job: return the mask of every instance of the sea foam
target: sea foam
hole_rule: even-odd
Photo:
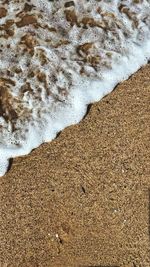
[[[53,1],[31,0],[30,2],[20,0],[4,1],[0,0],[0,122],[0,177],[6,173],[9,163],[9,159],[19,156],[28,154],[31,150],[37,147],[44,142],[48,142],[55,138],[57,133],[62,130],[67,126],[78,123],[82,119],[86,112],[88,104],[99,100],[112,91],[116,85],[126,79],[143,65],[150,59],[150,0],[126,0],[122,1],[116,0],[95,0]]]

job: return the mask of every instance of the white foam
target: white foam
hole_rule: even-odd
[[[11,70],[12,67],[20,66],[24,72],[20,74],[15,74],[12,80],[16,81],[16,85],[8,88],[12,97],[9,104],[16,111],[19,116],[15,121],[6,119],[6,114],[0,117],[0,176],[4,175],[8,167],[8,159],[27,154],[33,149],[37,147],[44,142],[48,142],[55,138],[56,134],[69,125],[78,123],[86,113],[87,105],[100,99],[112,91],[116,84],[126,79],[135,72],[150,59],[150,26],[149,21],[150,7],[149,2],[145,0],[140,4],[135,4],[131,1],[122,1],[130,11],[135,13],[138,24],[137,28],[133,26],[133,21],[124,13],[120,13],[118,10],[119,1],[109,1],[105,0],[98,2],[94,0],[88,1],[75,1],[76,11],[78,18],[78,22],[81,21],[85,14],[92,17],[98,21],[101,17],[102,22],[108,19],[109,26],[110,28],[106,31],[98,27],[84,27],[75,25],[71,27],[69,22],[66,22],[64,11],[64,5],[66,1],[57,1],[57,4],[47,2],[49,1],[33,0],[31,1],[36,7],[33,12],[39,17],[39,8],[44,11],[45,16],[40,22],[56,28],[57,32],[46,32],[43,28],[43,32],[39,29],[35,29],[31,26],[27,26],[23,29],[14,26],[15,34],[10,50],[5,47],[3,54],[0,58],[1,69],[0,78],[6,77],[6,67]],[[32,31],[36,33],[38,42],[34,47],[34,54],[31,58],[28,53],[23,55],[23,44],[18,48],[16,45],[24,33]],[[87,56],[82,50],[82,56],[77,53],[77,46],[91,42],[95,43]],[[36,77],[28,77],[28,74],[32,71],[44,73],[46,78],[46,84],[40,83]],[[21,95],[21,87],[24,83],[25,79],[32,87],[33,91],[26,91]],[[87,59],[98,55],[100,58],[100,63],[93,65]],[[55,49],[55,45],[64,39],[70,42],[66,45],[62,45]],[[8,54],[17,53],[18,57],[11,63]],[[45,64],[41,64],[40,53],[43,53],[47,60]],[[109,17],[102,15],[108,11],[114,14],[116,18]],[[11,1],[8,11],[12,8],[15,10],[15,2]],[[95,15],[98,8],[101,8],[102,13]],[[47,43],[44,38],[52,38],[51,42]],[[14,15],[8,13],[7,17],[12,19]],[[84,67],[84,74],[80,73],[81,67]],[[116,19],[120,27],[115,26]],[[145,16],[147,16],[147,23],[144,23]],[[75,8],[70,6],[69,11]],[[111,52],[111,57],[106,54]],[[22,0],[19,8],[22,8]],[[13,124],[15,124],[15,130],[13,130]],[[3,24],[4,19],[0,22],[0,24]],[[3,96],[2,103],[3,103],[5,95]]]

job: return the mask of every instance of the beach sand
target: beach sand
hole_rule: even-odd
[[[0,208],[1,212],[0,235],[0,267],[68,267],[91,266],[146,267],[150,266],[150,198],[150,168],[148,152],[150,143],[149,137],[149,121],[150,65],[147,65],[132,76],[129,80],[122,83],[110,94],[99,102],[92,105],[89,109],[87,115],[79,124],[66,128],[54,141],[42,145],[27,156],[14,159],[9,171],[5,176],[0,178]]]

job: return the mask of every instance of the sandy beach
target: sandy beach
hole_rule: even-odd
[[[150,168],[148,152],[149,148],[149,122],[150,64],[140,70],[126,81],[117,86],[112,93],[90,107],[87,116],[77,125],[71,126],[62,131],[54,141],[42,145],[27,156],[14,159],[7,174],[0,179],[0,208],[1,212],[0,235],[0,267],[88,267],[92,266],[143,267],[150,267],[150,219],[149,215],[150,209]]]

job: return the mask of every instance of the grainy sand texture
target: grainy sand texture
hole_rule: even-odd
[[[1,267],[88,267],[93,266],[143,267],[150,267],[150,238],[149,234],[150,228],[149,214],[150,210],[149,194],[150,190],[149,137],[149,122],[150,64],[140,70],[128,80],[117,86],[115,90],[101,101],[92,105],[86,117],[77,125],[66,128],[54,141],[44,144],[27,156],[14,159],[8,173],[0,179],[0,257]]]

